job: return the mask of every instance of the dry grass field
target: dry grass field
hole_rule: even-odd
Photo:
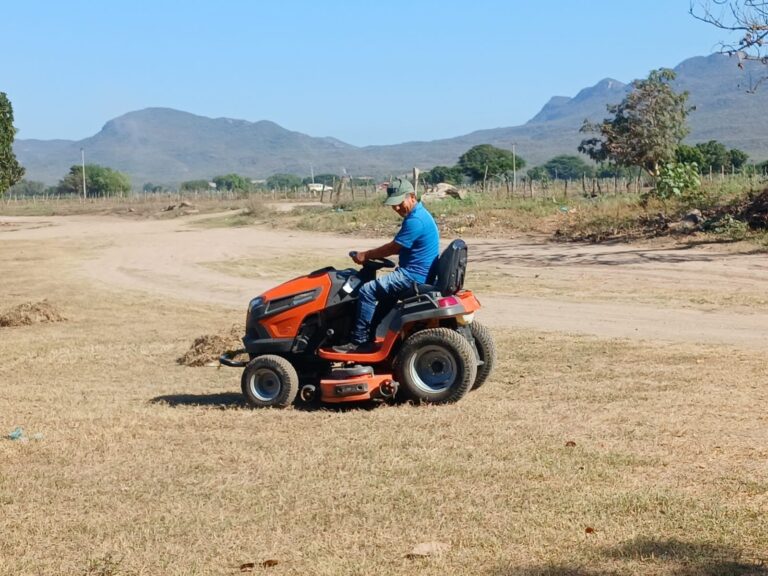
[[[175,222],[90,217],[0,220],[1,313],[22,303],[48,301],[64,320],[0,329],[0,575],[167,575],[264,573],[278,575],[482,575],[493,576],[653,574],[683,576],[768,575],[768,362],[761,344],[768,271],[760,258],[704,247],[697,251],[655,246],[604,249],[548,245],[529,238],[507,244],[479,242],[470,263],[499,351],[499,365],[486,385],[453,406],[379,405],[340,410],[253,410],[242,404],[238,370],[181,366],[176,361],[199,335],[221,332],[242,321],[248,294],[307,269],[309,247],[336,264],[351,240],[306,233],[284,237],[269,228],[212,229]],[[686,332],[649,319],[653,311],[674,320],[695,313],[702,323]],[[419,543],[445,544],[426,557],[410,554]],[[640,328],[640,337],[615,337],[629,320]],[[591,316],[573,316],[589,303]],[[620,304],[628,316],[610,316]],[[556,302],[560,316],[549,314]]]

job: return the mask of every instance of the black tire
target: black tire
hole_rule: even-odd
[[[248,403],[256,407],[267,407],[284,408],[290,405],[295,399],[298,393],[299,379],[295,369],[287,359],[274,355],[261,355],[253,358],[244,369],[241,380],[242,391]]]
[[[444,328],[433,328],[417,332],[405,340],[395,360],[394,367],[395,376],[405,394],[413,400],[436,404],[450,403],[458,401],[468,392],[475,379],[477,370],[476,357],[471,345],[464,337],[452,329]]]
[[[475,321],[470,324],[471,333],[474,339],[478,354],[483,364],[478,365],[476,377],[472,386],[472,391],[483,385],[495,366],[496,358],[496,350],[495,343],[490,332],[486,326]]]

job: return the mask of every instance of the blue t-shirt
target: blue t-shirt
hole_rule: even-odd
[[[399,266],[412,280],[422,283],[426,282],[428,278],[433,279],[439,254],[439,232],[433,217],[420,201],[404,219],[400,230],[393,240],[402,247],[399,252]]]

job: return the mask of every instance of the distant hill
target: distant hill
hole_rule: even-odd
[[[578,130],[585,118],[598,122],[607,116],[606,104],[620,102],[631,86],[612,79],[605,79],[571,97],[553,96],[531,120],[521,126],[481,130],[453,138],[384,146],[357,147],[333,138],[319,138],[288,130],[266,120],[254,122],[224,118],[212,119],[166,108],[151,108],[126,114],[107,122],[98,134],[80,141],[54,140],[17,140],[14,147],[19,161],[26,167],[28,179],[54,184],[80,159],[80,147],[85,149],[87,162],[105,165],[129,174],[136,188],[147,182],[170,184],[233,172],[254,178],[264,178],[280,172],[308,175],[311,165],[316,172],[340,173],[343,167],[351,174],[385,176],[417,166],[426,169],[438,164],[453,165],[462,153],[476,144],[487,143],[509,149],[515,143],[517,152],[533,167],[559,154],[574,154],[582,137]],[[697,108],[688,119],[692,132],[686,141],[693,143],[714,139],[747,152],[754,161],[768,159],[768,86],[752,94],[746,93],[751,81],[765,68],[755,62],[745,62],[745,70],[738,69],[734,60],[719,54],[686,60],[673,69],[677,72],[676,89],[690,91],[690,103]]]

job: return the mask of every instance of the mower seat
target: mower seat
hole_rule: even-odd
[[[467,245],[462,239],[456,239],[449,244],[439,257],[437,267],[437,280],[432,284],[413,283],[412,287],[402,292],[399,296],[399,300],[406,300],[418,295],[433,292],[438,292],[443,296],[450,296],[455,294],[463,288],[467,262]]]
[[[449,244],[439,257],[437,263],[436,281],[432,283],[420,283],[414,282],[412,286],[399,293],[397,297],[398,303],[392,302],[386,307],[378,306],[371,325],[376,327],[374,332],[376,339],[384,338],[391,324],[399,314],[403,314],[406,309],[412,312],[415,307],[422,305],[423,295],[431,295],[438,294],[442,296],[450,296],[454,295],[463,288],[467,262],[467,245],[462,239],[456,239]],[[437,301],[432,295],[429,300]]]

